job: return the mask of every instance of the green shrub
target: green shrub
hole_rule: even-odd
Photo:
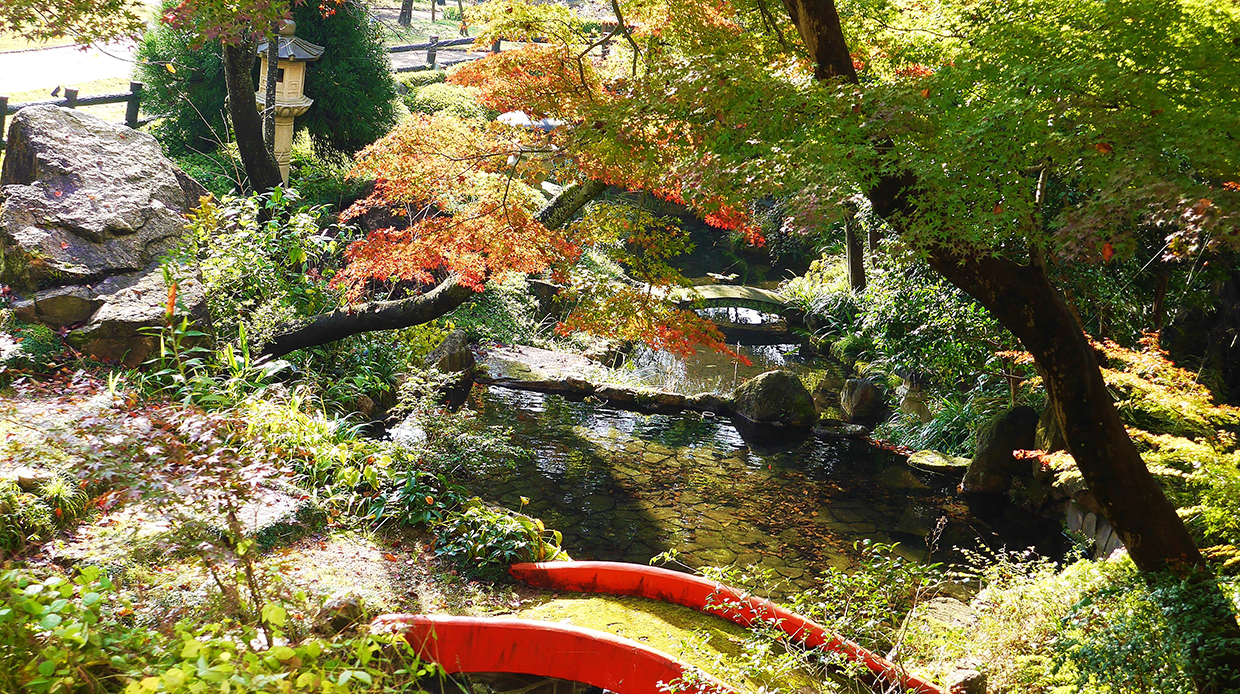
[[[478,99],[478,90],[473,87],[439,83],[432,83],[418,89],[405,97],[406,101],[411,112],[432,114],[443,112],[461,118],[485,118],[488,112]]]
[[[397,80],[407,91],[406,93],[411,95],[421,88],[433,84],[446,82],[447,72],[443,70],[423,70],[412,72],[402,73],[398,75]]]
[[[350,156],[385,135],[396,123],[396,84],[390,71],[387,52],[379,23],[373,21],[365,4],[359,0],[349,0],[337,6],[330,16],[324,17],[319,3],[302,3],[293,8],[298,37],[326,47],[323,57],[308,66],[304,95],[314,100],[314,105],[295,121],[295,129],[308,129],[316,153],[329,159]]]
[[[231,144],[211,152],[180,154],[172,154],[172,159],[185,173],[200,183],[217,198],[222,198],[228,195],[235,195],[244,189],[245,174],[243,165],[235,146]]]
[[[196,152],[212,153],[220,144],[229,140],[227,120],[225,116],[226,90],[221,48],[218,43],[209,42],[197,47],[191,46],[194,36],[165,24],[158,16],[153,18],[137,49],[134,77],[144,83],[142,110],[147,114],[163,116],[153,126],[153,133],[172,156],[182,156]],[[178,4],[174,0],[164,3],[165,10]],[[211,190],[215,190],[206,179],[198,178]]]
[[[315,101],[312,107],[295,121],[295,129],[308,129],[316,151],[325,158],[345,158],[386,134],[396,122],[396,87],[388,66],[387,52],[377,25],[370,20],[363,3],[351,0],[335,8],[334,12],[325,18],[318,3],[302,3],[293,9],[299,37],[326,47],[323,57],[308,66],[304,94]],[[210,151],[229,139],[223,110],[226,98],[221,47],[213,42],[191,47],[191,37],[156,19],[140,44],[137,74],[147,85],[147,112],[167,115],[155,125],[156,135],[170,152],[177,155]],[[170,63],[176,72],[166,69]]]
[[[1012,368],[995,355],[997,351],[1017,349],[1016,341],[976,302],[918,261],[897,265],[891,260],[879,262],[869,269],[867,288],[860,294],[852,292],[846,279],[842,260],[823,260],[814,262],[809,273],[785,285],[781,291],[790,301],[810,314],[810,324],[818,328],[815,336],[833,341],[832,353],[846,361],[879,362],[885,371],[915,371],[926,375],[936,390],[962,392],[1000,382],[994,374],[1001,367]],[[1033,369],[1022,367],[1030,375]]]
[[[935,450],[949,455],[971,457],[974,451],[976,432],[981,423],[988,421],[1009,406],[1006,397],[989,397],[979,394],[967,399],[950,394],[934,403],[933,419],[923,424],[916,414],[899,414],[876,428],[875,437],[914,450]]]
[[[514,273],[502,282],[489,282],[481,294],[444,317],[444,321],[467,332],[471,342],[510,344],[535,344],[540,342],[536,316],[537,303],[527,289],[525,278]]]
[[[100,692],[120,690],[130,673],[141,672],[160,651],[153,631],[128,625],[116,614],[127,606],[117,600],[112,582],[95,567],[88,567],[71,580],[54,575],[40,577],[25,571],[11,570],[0,573],[0,690],[11,692]]]
[[[343,246],[349,239],[321,235],[313,210],[299,205],[300,195],[294,190],[278,190],[273,193],[243,198],[227,196],[216,202],[209,202],[191,215],[190,229],[195,246],[192,250],[199,262],[215,330],[222,340],[236,342],[242,333],[252,341],[261,342],[271,337],[277,325],[293,317],[313,315],[336,305],[338,295],[326,286]],[[268,218],[260,223],[260,210],[268,212]]]
[[[15,322],[10,334],[17,345],[6,354],[0,362],[0,375],[8,370],[41,372],[54,365],[64,351],[64,345],[60,337],[55,331],[44,325]]]
[[[95,567],[87,567],[72,579],[17,569],[0,573],[0,690],[9,692],[101,694],[105,692],[187,694],[210,691],[320,691],[389,694],[420,691],[442,676],[435,666],[421,663],[410,647],[398,634],[381,636],[363,635],[326,640],[287,641],[281,630],[289,618],[287,608],[274,602],[263,606],[264,620],[271,632],[264,637],[252,627],[229,623],[204,624],[185,621],[177,624],[174,639],[132,622],[132,608],[111,580]]]
[[[332,214],[348,207],[364,193],[366,181],[348,176],[352,163],[339,158],[319,156],[312,144],[308,131],[302,130],[294,141],[291,153],[289,187],[297,190],[305,204],[316,210],[321,223],[333,221]]]
[[[463,570],[474,576],[488,580],[499,580],[506,576],[508,567],[511,563],[552,561],[569,558],[560,547],[562,536],[559,531],[548,531],[540,520],[512,512],[487,506],[477,497],[466,502],[462,512],[449,517],[438,526],[437,553],[461,566]]]
[[[895,546],[867,541],[853,544],[857,560],[848,570],[830,567],[816,576],[815,584],[809,589],[793,591],[783,602],[794,612],[811,618],[831,633],[841,634],[864,647],[880,653],[903,653],[905,622],[917,605],[935,596],[940,567],[907,560],[897,554]],[[826,679],[829,672],[861,675],[865,668],[835,652],[783,649],[789,641],[776,624],[759,621],[750,627],[757,642],[742,644],[751,665],[744,674],[755,681],[771,681],[794,667]],[[740,589],[749,595],[786,594],[789,584],[767,567],[747,567],[702,568],[706,577]],[[712,596],[707,601],[707,609],[728,612],[739,606],[733,601]]]
[[[1216,652],[1234,652],[1240,642],[1213,634],[1213,626],[1230,619],[1235,606],[1223,601],[1207,580],[1198,581],[1179,579],[1171,575],[1140,573],[1129,560],[1110,564],[1107,584],[1088,592],[1069,609],[1052,644],[1057,669],[1067,669],[1080,690],[1119,693],[1156,691],[1162,694],[1189,694],[1198,691],[1193,679],[1209,680],[1211,673],[1203,671]]]
[[[56,519],[51,508],[36,495],[24,492],[14,482],[7,480],[0,480],[0,553],[16,554],[22,552],[28,545],[46,540],[56,528]]]

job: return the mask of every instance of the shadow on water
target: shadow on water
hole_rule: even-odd
[[[953,493],[954,480],[910,469],[900,457],[859,441],[826,442],[812,438],[778,436],[754,447],[729,421],[695,414],[643,415],[536,393],[476,387],[466,403],[488,423],[512,426],[516,443],[533,454],[513,467],[477,471],[473,491],[492,503],[521,509],[521,496],[531,499],[525,510],[564,534],[564,546],[574,557],[647,563],[651,557],[674,547],[686,565],[763,564],[796,586],[805,587],[827,566],[849,567],[852,546],[858,540],[901,544],[897,551],[909,559],[966,563],[966,556],[954,547],[977,551],[1034,547],[1045,556],[1062,553],[1058,531],[996,509],[972,509]]]

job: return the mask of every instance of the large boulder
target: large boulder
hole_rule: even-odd
[[[733,395],[733,409],[735,414],[755,424],[776,424],[792,426],[811,426],[818,418],[811,395],[796,375],[787,371],[778,370],[764,373],[747,381],[737,388]]]
[[[0,283],[7,284],[18,294],[13,306],[19,318],[57,328],[74,328],[68,339],[83,353],[105,360],[119,360],[132,366],[142,363],[155,345],[155,339],[141,331],[164,323],[169,291],[159,259],[181,243],[186,213],[207,192],[167,159],[152,136],[77,111],[47,105],[24,108],[12,120],[0,183]],[[189,270],[176,280],[179,304],[194,320],[206,319],[205,297],[195,271]]]
[[[840,393],[840,407],[846,421],[854,423],[869,424],[874,424],[883,418],[887,410],[887,405],[884,392],[880,387],[868,379],[862,378],[846,380]]]
[[[976,451],[961,485],[961,490],[967,493],[986,494],[1003,494],[1010,489],[1013,475],[1029,474],[1030,463],[1016,459],[1013,450],[1031,450],[1034,446],[1038,415],[1031,407],[1019,406],[998,415],[982,425],[977,434]]]

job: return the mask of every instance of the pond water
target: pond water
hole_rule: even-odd
[[[775,345],[733,345],[734,349],[749,360],[750,364],[744,364],[725,354],[703,349],[686,358],[640,346],[629,356],[626,365],[632,378],[657,389],[689,395],[702,392],[728,393],[745,381],[772,369],[783,369],[798,373],[810,371],[813,367],[798,356],[799,344],[779,344]],[[699,314],[717,320],[740,324],[762,324],[779,320],[778,316],[746,308],[710,308],[699,310]]]
[[[644,562],[669,549],[678,549],[681,561],[689,566],[738,564],[768,566],[795,587],[807,587],[826,566],[847,567],[855,554],[852,543],[863,540],[899,544],[898,553],[915,560],[968,563],[958,547],[975,551],[1003,546],[1016,550],[1035,545],[1042,555],[1063,552],[1057,524],[1021,517],[1006,517],[970,507],[952,492],[957,480],[908,468],[902,457],[860,440],[775,440],[752,446],[728,420],[689,412],[676,415],[644,415],[553,395],[476,386],[465,404],[488,422],[512,426],[516,443],[533,454],[514,466],[475,471],[471,490],[487,501],[533,515],[564,534],[563,546],[574,558]],[[523,509],[520,497],[531,499]]]

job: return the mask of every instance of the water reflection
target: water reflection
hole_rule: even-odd
[[[702,348],[686,359],[667,352],[640,347],[630,356],[626,365],[633,379],[658,389],[690,395],[701,392],[729,392],[748,379],[773,369],[785,369],[798,373],[811,370],[810,365],[797,356],[798,344],[777,345],[744,345],[732,347],[751,362],[748,366],[727,355]]]
[[[901,542],[901,554],[919,560],[961,560],[953,545],[977,549],[987,540],[1021,548],[1046,538],[1001,525],[993,527],[975,517],[952,493],[953,480],[911,470],[900,459],[863,442],[849,441],[828,444],[812,438],[792,445],[786,451],[769,454],[755,452],[728,421],[689,413],[677,415],[642,415],[535,393],[476,387],[467,404],[489,422],[513,425],[517,443],[535,454],[511,468],[478,471],[472,486],[485,500],[519,509],[521,496],[532,499],[527,511],[564,533],[565,548],[577,559],[604,559],[646,563],[653,555],[676,547],[689,565],[740,563],[765,565],[795,584],[804,585],[827,565],[847,566],[853,541]],[[930,555],[940,520],[942,533]]]

